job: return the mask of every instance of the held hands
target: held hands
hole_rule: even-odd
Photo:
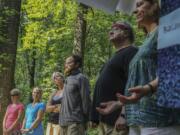
[[[53,113],[54,111],[54,113],[58,113],[60,110],[60,105],[58,104],[56,105],[54,105]]]
[[[94,122],[90,121],[88,124],[88,127],[91,128],[97,128],[98,126],[98,124]]]
[[[11,131],[5,128],[3,130],[3,135],[9,135]]]
[[[116,110],[116,109],[121,108],[124,104],[128,104],[135,103],[140,100],[143,96],[147,95],[150,91],[149,87],[147,86],[138,86],[128,89],[131,94],[132,92],[131,96],[125,96],[118,93],[116,95],[119,100],[120,101],[111,101],[105,102],[100,104],[100,107],[97,107],[96,109],[100,114],[105,115],[109,114]]]
[[[149,89],[146,87],[141,86],[137,86],[129,89],[128,90],[131,94],[132,92],[131,96],[125,96],[118,93],[116,95],[120,102],[122,102],[124,104],[128,104],[135,103],[141,99],[141,98],[149,93]]]
[[[10,135],[12,133],[13,129],[12,128],[8,128],[8,129],[4,127],[3,128],[3,132],[4,134],[2,135]]]
[[[30,129],[21,129],[21,133],[24,134],[25,134],[31,131]]]
[[[118,131],[124,129],[128,128],[127,127],[126,119],[120,115],[116,121],[115,126],[116,130]]]
[[[101,102],[100,107],[96,107],[96,110],[101,114],[106,115],[111,113],[119,108],[120,108],[124,105],[120,102],[118,101],[110,101],[106,102],[102,103]]]

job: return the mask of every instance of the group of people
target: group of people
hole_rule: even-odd
[[[72,55],[66,59],[65,64],[64,74],[66,75],[66,80],[63,74],[59,72],[53,72],[52,79],[57,88],[50,96],[47,104],[43,103],[41,100],[42,93],[42,89],[38,87],[33,88],[32,93],[32,103],[28,104],[25,110],[23,104],[19,102],[20,94],[20,90],[16,89],[11,90],[10,94],[12,103],[8,106],[3,122],[3,135],[44,135],[44,132],[42,124],[42,120],[45,112],[49,113],[48,114],[48,121],[46,131],[46,135],[84,135],[87,121],[88,121],[90,108],[90,96],[89,83],[87,78],[81,73],[79,69],[82,64],[82,59],[77,55]],[[21,126],[21,118],[22,120],[24,109],[25,111],[25,115]]]
[[[135,47],[134,42],[135,36],[132,28],[130,24],[126,22],[118,21],[113,24],[109,33],[109,38],[116,50],[115,54],[112,57],[102,68],[96,82],[95,89],[93,94],[92,103],[90,97],[90,89],[88,79],[81,73],[80,68],[82,64],[82,58],[76,55],[71,56],[66,59],[65,64],[64,74],[66,78],[60,72],[54,72],[52,76],[53,81],[57,87],[57,90],[52,93],[46,105],[41,101],[42,91],[39,87],[35,87],[32,92],[33,102],[27,105],[22,126],[19,124],[23,113],[24,107],[19,101],[20,91],[14,88],[10,93],[12,102],[8,107],[3,122],[3,131],[4,135],[17,135],[21,134],[30,135],[44,135],[43,128],[41,123],[44,113],[48,111],[48,122],[46,131],[46,135],[86,135],[87,124],[90,120],[90,128],[99,126],[99,135],[180,135],[180,117],[178,109],[171,109],[160,106],[157,103],[158,98],[157,93],[159,80],[157,72],[157,58],[158,53],[157,49],[158,33],[158,29],[160,9],[158,0],[138,0],[136,4],[136,10],[134,11],[137,21],[138,27],[144,30],[146,37],[140,48]]]
[[[131,44],[133,43],[131,39],[126,32],[130,34],[131,30],[126,24],[117,22],[112,26],[112,30],[109,36],[116,49],[116,53],[106,64],[103,68],[101,73],[96,84],[92,107],[91,120],[94,126],[99,125],[100,129],[102,135],[172,135],[180,135],[180,109],[175,109],[169,107],[163,106],[158,106],[158,98],[162,95],[157,95],[159,81],[171,82],[179,77],[178,73],[175,78],[169,78],[169,77],[159,80],[158,63],[158,52],[157,48],[158,42],[158,30],[160,10],[159,1],[157,0],[138,0],[136,3],[136,9],[134,12],[138,26],[139,28],[144,30],[146,37],[144,41],[138,50],[129,52],[132,48]],[[169,83],[169,87],[162,87],[165,88],[163,91],[169,91],[173,92],[173,83]],[[165,0],[160,2],[164,5],[170,3],[170,2]],[[167,6],[165,10],[169,10],[173,11],[173,8]],[[178,99],[178,91],[176,95],[176,101]],[[166,52],[166,58],[168,55]],[[173,100],[167,99],[167,101]],[[176,91],[180,90],[178,88]],[[118,62],[115,60],[118,59]],[[177,54],[178,52],[174,53]]]
[[[42,101],[41,103],[42,90],[40,88],[36,87],[34,87],[32,92],[33,102],[27,105],[24,119],[22,124],[21,126],[21,121],[23,117],[24,107],[24,105],[19,101],[20,97],[20,92],[18,89],[14,89],[10,92],[12,104],[8,105],[7,110],[4,117],[3,124],[3,135],[14,135],[25,134],[30,135],[32,131],[38,135],[39,135],[43,134],[43,130],[41,122],[42,120],[43,114],[45,110],[45,105]]]

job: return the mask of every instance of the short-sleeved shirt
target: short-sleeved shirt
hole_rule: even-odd
[[[19,104],[10,104],[7,108],[7,114],[6,125],[5,123],[6,128],[9,128],[11,125],[12,127],[12,125],[16,120],[20,111],[21,113],[24,109],[24,105],[21,103],[17,103]],[[20,122],[17,127],[17,129],[18,131],[21,127]]]
[[[106,115],[102,115],[97,112],[96,109],[100,104],[101,102],[105,102],[113,100],[117,100],[116,93],[119,93],[124,94],[124,91],[128,75],[128,70],[129,64],[131,60],[137,51],[138,49],[134,46],[128,46],[128,47],[118,50],[112,57],[103,67],[98,78],[96,83],[94,92],[93,97],[93,102],[91,112],[91,121],[97,123],[100,121],[109,125],[114,125],[120,113],[120,109],[113,112],[113,113]]]
[[[33,107],[32,104],[32,103],[27,106],[25,114],[26,119],[25,126],[26,129],[30,128],[32,124],[35,120],[37,117],[38,111],[40,110],[45,111],[45,104],[41,102],[38,102],[40,103],[36,103]],[[40,122],[37,127],[38,128],[36,128],[31,132],[29,133],[32,135],[42,135],[44,134],[43,130],[42,123]]]
[[[128,93],[128,88],[134,87],[140,85],[144,85],[150,82],[156,78],[157,76],[157,45],[158,29],[155,30],[155,31],[149,34],[145,40],[143,45],[139,48],[139,50],[134,57],[131,62],[129,67],[129,71],[128,80],[126,86],[126,95],[130,95],[129,91]],[[146,96],[142,98],[138,103],[126,105],[126,109],[127,119],[128,125],[137,125],[147,127],[157,127],[166,126],[170,124],[169,120],[170,114],[170,110],[166,109],[167,108],[159,107],[157,104],[157,97],[156,92],[155,94]]]

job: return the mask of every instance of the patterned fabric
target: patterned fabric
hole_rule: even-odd
[[[130,64],[129,68],[129,72],[128,81],[126,87],[126,95],[128,95],[131,93],[128,93],[128,88],[129,88],[140,85],[144,85],[148,83],[156,78],[157,60],[157,41],[158,31],[157,29],[149,35],[147,37],[144,43],[140,48],[136,55],[134,57]],[[167,109],[160,107],[157,106],[157,96],[154,94],[142,98],[138,103],[126,105],[126,112],[128,124],[129,126],[136,125],[147,127],[158,127],[165,126],[169,124],[168,120],[169,120],[170,111]]]
[[[174,108],[180,108],[180,45],[175,45],[170,47],[162,49],[159,50],[158,62],[158,66],[160,67],[158,71],[159,76],[159,80],[158,97],[158,103],[159,105]]]
[[[180,43],[178,44],[173,44],[168,47],[161,49],[158,50],[158,74],[159,78],[158,97],[158,105],[171,108],[180,108]],[[162,16],[169,15],[170,11],[171,13],[175,13],[172,11],[179,11],[176,9],[179,9],[180,5],[180,0],[162,0]],[[180,32],[180,31],[177,26],[176,30],[177,32],[176,33]],[[172,20],[170,23],[178,23],[176,22]],[[160,25],[164,25],[164,24],[163,20],[160,24]],[[162,36],[160,35],[165,33],[159,33],[159,36]],[[171,34],[172,36],[172,32],[173,32],[172,30]],[[179,16],[179,14],[176,15]]]
[[[168,14],[176,9],[180,7],[180,0],[161,0],[161,16],[163,16]]]

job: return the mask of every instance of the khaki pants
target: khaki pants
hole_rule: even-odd
[[[76,123],[66,126],[61,126],[60,134],[63,135],[85,135],[85,128],[84,124],[77,124]]]
[[[57,124],[48,123],[47,126],[46,131],[46,135],[60,135],[60,126]]]
[[[128,135],[128,129],[125,129],[117,131],[114,127],[101,122],[100,121],[99,128],[99,135]]]

